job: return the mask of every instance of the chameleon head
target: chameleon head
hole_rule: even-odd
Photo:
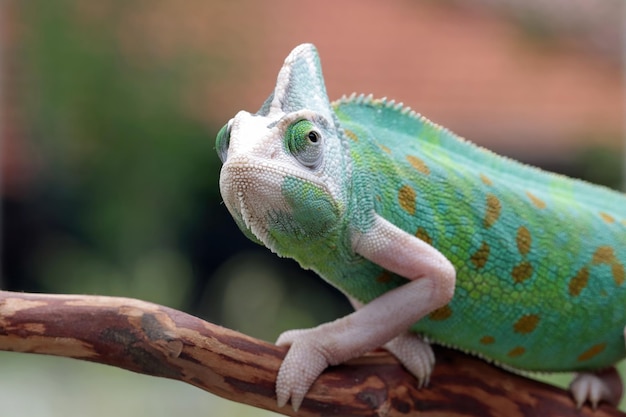
[[[220,177],[220,191],[227,207],[241,229],[249,237],[263,244],[280,255],[298,258],[296,253],[319,238],[327,237],[338,225],[345,199],[341,182],[348,180],[349,169],[341,153],[343,136],[330,106],[326,93],[316,50],[312,45],[305,44],[295,49],[287,58],[279,74],[275,90],[255,115],[242,110],[222,128],[217,136],[216,147],[223,164]]]

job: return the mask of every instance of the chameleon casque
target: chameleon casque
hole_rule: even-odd
[[[276,390],[280,407],[290,400],[296,410],[315,379],[326,368],[384,345],[424,386],[435,364],[430,342],[470,352],[509,369],[528,371],[578,371],[570,388],[579,407],[586,401],[617,400],[621,394],[597,373],[625,357],[626,295],[626,196],[618,192],[530,167],[477,147],[394,101],[353,95],[331,103],[328,99],[317,52],[312,44],[303,44],[292,50],[279,73],[275,89],[256,114],[241,111],[218,132],[216,147],[223,164],[219,185],[225,204],[242,231],[251,239],[317,273],[348,296],[356,310],[353,314],[314,328],[284,332],[276,343],[291,346],[278,374]]]

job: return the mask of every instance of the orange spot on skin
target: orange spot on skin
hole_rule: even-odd
[[[507,353],[507,356],[512,357],[510,358],[518,357],[524,354],[525,352],[525,348],[521,346],[517,346]]]
[[[482,344],[487,345],[495,343],[495,338],[492,336],[483,336],[480,340],[479,342]]]
[[[578,272],[569,282],[569,291],[570,295],[574,297],[578,296],[587,285],[589,277],[589,271],[587,267],[582,267]]]
[[[531,263],[527,261],[524,261],[514,267],[511,273],[515,283],[521,283],[528,279],[532,277],[533,271],[533,267]]]
[[[490,228],[498,219],[500,215],[501,211],[501,204],[499,199],[493,194],[487,194],[486,214],[484,219],[483,224],[485,228]]]
[[[606,343],[600,343],[593,346],[578,356],[577,361],[582,362],[586,361],[590,359],[591,359],[604,351],[606,347]]]
[[[390,154],[392,153],[391,149],[386,146],[382,145],[379,145],[380,149],[384,151],[385,153]]]
[[[528,314],[521,317],[513,326],[514,332],[522,334],[526,334],[530,333],[535,330],[536,327],[540,320],[540,316],[533,314]]]
[[[626,220],[623,220],[621,221],[622,225],[626,226]]]
[[[537,197],[531,193],[527,191],[526,190],[526,194],[531,201],[537,208],[541,209],[545,209],[547,205],[546,204],[545,202]]]
[[[518,228],[516,239],[518,250],[522,255],[527,255],[530,250],[532,240],[531,235],[529,231],[526,227],[522,226]]]
[[[596,249],[593,255],[592,262],[595,264],[603,264],[601,263],[611,264],[615,262],[616,260],[613,248],[610,246],[601,246]]]
[[[593,255],[592,262],[594,264],[607,264],[611,266],[611,270],[615,284],[619,286],[623,284],[626,279],[626,274],[624,270],[624,267],[616,257],[614,251],[614,249],[610,246],[601,246],[596,249]]]
[[[493,184],[493,183],[490,178],[489,178],[485,175],[481,173],[480,176],[481,181],[486,185],[488,186],[492,186]]]
[[[411,155],[407,155],[409,156],[406,156],[407,161],[417,170],[422,173],[426,175],[430,175],[430,170],[423,160],[417,157]]]
[[[429,245],[432,244],[432,239],[428,233],[423,227],[419,227],[414,235],[423,241],[429,244]]]
[[[358,136],[352,131],[347,129],[344,130],[346,135],[347,136],[353,141],[356,142],[358,142]]]
[[[403,185],[400,189],[398,193],[398,201],[403,210],[404,210],[411,215],[415,215],[416,205],[416,193],[414,189],[407,185]]]
[[[481,246],[472,256],[471,254],[470,260],[476,269],[480,269],[484,267],[488,260],[490,252],[490,247],[486,242],[482,242]]]
[[[615,222],[615,219],[610,215],[604,212],[601,212],[599,213],[601,217],[605,222],[610,224]]]
[[[448,305],[446,305],[442,307],[431,312],[428,316],[430,320],[437,321],[442,321],[447,319],[452,316],[452,311]]]
[[[383,272],[375,278],[378,283],[386,283],[392,280],[392,273],[386,270],[383,270]]]

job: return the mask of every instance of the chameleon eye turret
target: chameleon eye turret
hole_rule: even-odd
[[[286,146],[290,153],[304,166],[310,168],[314,168],[318,166],[323,155],[322,150],[323,143],[321,134],[313,123],[307,120],[299,120],[288,128],[286,134]]]

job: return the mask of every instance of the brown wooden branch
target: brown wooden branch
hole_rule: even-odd
[[[183,381],[225,398],[288,415],[296,415],[289,407],[277,409],[274,391],[275,378],[286,349],[252,338],[173,309],[133,299],[95,296],[31,294],[0,291],[0,350],[55,355],[102,363],[145,374]],[[626,416],[606,404],[594,412],[587,407],[577,411],[568,393],[557,388],[508,373],[469,356],[446,349],[437,349],[437,364],[429,388],[417,390],[414,379],[390,355],[380,351],[329,369],[316,381],[297,415],[304,416],[440,416]]]

